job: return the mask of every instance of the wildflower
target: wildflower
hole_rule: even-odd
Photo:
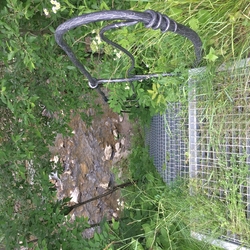
[[[126,83],[126,85],[125,89],[128,90],[130,89],[130,87],[128,83]]]
[[[115,61],[118,57],[118,59],[120,59],[122,55],[122,51],[120,51],[118,52],[115,48],[114,51],[116,55],[117,58],[114,59]]]
[[[56,13],[60,8],[61,7],[59,2],[58,2],[54,0],[50,0],[50,2],[53,6],[52,9],[53,13]]]
[[[94,52],[98,51],[99,47],[99,46],[102,42],[100,36],[96,36],[92,41],[90,45],[92,51]]]
[[[117,53],[116,52],[116,56],[119,58],[121,58],[122,52],[121,51]]]
[[[46,17],[47,16],[49,15],[49,12],[47,8],[43,8],[43,11]]]
[[[102,42],[100,36],[96,36],[95,40],[96,42],[96,44],[101,44]]]

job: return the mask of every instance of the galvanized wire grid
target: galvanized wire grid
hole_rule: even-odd
[[[231,224],[235,223],[235,228],[238,226],[236,220],[246,221],[250,219],[250,177],[249,173],[250,167],[250,67],[246,67],[248,61],[242,61],[233,68],[218,73],[218,81],[210,93],[204,93],[204,89],[199,87],[203,81],[190,80],[189,125],[189,170],[190,178],[195,179],[196,189],[211,198],[216,198],[226,203],[228,210],[226,213]],[[225,234],[221,238],[231,242],[239,244],[246,239],[250,239],[248,235],[233,232],[229,229],[225,228]],[[210,108],[207,108],[208,104],[208,99],[212,97],[213,103],[209,104]],[[236,211],[239,207],[240,202],[242,210]],[[196,73],[200,74],[199,69]],[[193,195],[200,195],[198,193]],[[209,229],[208,227],[204,232]]]
[[[202,76],[205,71],[204,68],[190,70],[189,90],[190,89],[188,106],[184,106],[177,103],[169,104],[165,114],[153,117],[151,126],[146,132],[146,143],[149,147],[150,154],[154,160],[154,164],[166,183],[171,183],[179,177],[188,177],[195,182],[195,190],[190,190],[193,195],[199,195],[198,190],[210,198],[214,198],[225,202],[228,206],[229,219],[233,221],[234,206],[233,202],[234,198],[242,204],[241,219],[248,221],[250,218],[250,59],[241,61],[230,68],[219,69],[217,83],[211,83],[211,90],[204,89]],[[234,233],[225,227],[221,239],[240,245],[249,236],[242,234]],[[196,232],[207,234],[211,230],[205,227],[202,232]]]
[[[181,106],[179,103],[172,103],[174,104],[169,104],[165,114],[161,115],[157,115],[152,118],[151,124],[150,128],[146,132],[146,144],[149,145],[149,154],[153,157],[154,163],[158,171],[162,176],[164,181],[169,184],[177,178],[180,177],[188,176],[188,165],[187,156],[188,152],[187,127],[187,119],[180,116]]]

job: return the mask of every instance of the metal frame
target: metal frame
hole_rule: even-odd
[[[177,75],[170,73],[140,75],[130,75],[134,68],[135,62],[133,55],[120,45],[110,40],[104,36],[104,33],[109,30],[134,25],[141,21],[144,24],[146,28],[159,29],[163,32],[170,31],[185,37],[189,39],[193,43],[196,57],[194,65],[197,66],[200,62],[202,58],[202,43],[200,38],[196,32],[188,27],[176,22],[167,16],[153,10],[147,10],[142,12],[127,10],[112,10],[108,11],[103,11],[86,14],[70,19],[58,26],[55,32],[55,39],[57,43],[67,54],[69,58],[80,71],[88,80],[90,88],[97,88],[99,84],[108,83],[128,82],[146,79],[153,77],[170,76]],[[106,21],[113,21],[115,20],[121,20],[122,22],[113,23],[102,28],[100,32],[100,36],[102,40],[119,50],[120,50],[130,57],[131,61],[131,66],[128,72],[128,77],[124,78],[106,79],[95,79],[90,73],[76,57],[72,50],[63,38],[64,34],[70,30],[80,26],[95,22]]]

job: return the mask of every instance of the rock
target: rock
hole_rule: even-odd
[[[103,175],[100,181],[100,183],[106,184],[105,185],[109,183],[110,179],[110,174],[107,173]]]
[[[104,151],[104,162],[106,160],[107,161],[111,159],[112,155],[113,152],[112,147],[111,145],[106,145]]]
[[[117,129],[114,129],[112,132],[116,140],[117,138],[118,140],[119,135]]]
[[[124,119],[125,118],[121,115],[119,115],[119,122],[121,123]]]
[[[116,118],[112,118],[113,123],[118,123],[118,119]]]
[[[70,197],[71,198],[71,202],[76,203],[78,203],[79,189],[80,188],[76,187],[75,188]]]
[[[118,152],[121,150],[120,143],[121,142],[117,142],[115,145],[115,149],[117,153]]]
[[[50,159],[50,161],[55,163],[56,165],[58,163],[59,159],[58,155],[55,155],[54,157]]]
[[[121,144],[124,145],[125,145],[125,140],[124,136],[121,140]]]
[[[100,183],[100,185],[99,186],[105,190],[108,188],[108,184],[110,183],[107,182],[105,183]]]

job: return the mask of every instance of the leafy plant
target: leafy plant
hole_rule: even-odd
[[[137,179],[136,185],[131,187],[123,191],[124,205],[123,215],[118,224],[113,227],[115,233],[119,235],[121,239],[113,242],[115,249],[207,249],[217,249],[206,243],[198,241],[191,237],[189,225],[190,221],[190,217],[189,190],[187,185],[182,180],[170,186],[166,186],[157,172],[152,162],[144,145],[140,144],[137,136],[136,145],[132,153],[129,157],[129,168],[132,179]]]
[[[189,0],[181,1],[120,1],[116,0],[94,1],[28,1],[7,0],[2,2],[0,25],[1,60],[0,65],[0,105],[1,113],[0,154],[1,176],[0,217],[0,240],[8,250],[25,246],[37,249],[144,249],[202,249],[209,246],[190,237],[190,203],[186,203],[188,188],[184,185],[173,187],[166,187],[156,172],[144,146],[134,148],[129,161],[131,178],[138,180],[137,184],[124,192],[126,203],[123,216],[119,221],[105,222],[101,224],[102,231],[90,240],[82,239],[82,231],[90,227],[85,218],[77,218],[73,224],[64,215],[63,211],[68,201],[56,202],[55,193],[48,179],[48,175],[52,169],[48,147],[53,142],[55,133],[69,134],[68,120],[76,113],[80,113],[87,123],[92,120],[84,111],[91,107],[98,108],[94,101],[94,92],[89,90],[85,80],[54,41],[54,30],[58,25],[71,17],[95,11],[111,9],[129,9],[141,11],[151,9],[167,14],[171,18],[196,30],[204,42],[204,59],[201,66],[209,66],[207,72],[209,79],[215,79],[214,69],[223,62],[244,58],[249,55],[249,3],[243,0],[237,1],[208,1]],[[158,31],[144,29],[141,23],[133,27],[121,29],[106,35],[132,52],[136,59],[135,74],[162,72],[182,73],[179,77],[157,79],[127,84],[105,85],[109,90],[109,104],[116,112],[129,111],[131,118],[141,118],[144,125],[154,113],[163,112],[168,102],[184,101],[187,94],[187,69],[193,66],[194,56],[192,45],[184,38],[168,33],[162,34]],[[73,48],[78,58],[97,76],[105,77],[127,75],[130,61],[122,54],[105,44],[95,44],[98,32],[104,23],[96,23],[86,27],[81,27],[68,33],[65,38]],[[213,213],[209,215],[209,205],[204,197],[199,202],[199,208],[205,204],[204,209],[210,219],[215,213],[219,221],[211,220],[218,229],[218,222],[228,223],[223,216],[224,211],[239,211],[238,203],[239,199],[228,195],[226,200],[231,210],[225,209],[225,204],[214,200]],[[240,227],[240,214],[237,218],[233,213],[228,215],[231,220],[238,218],[234,231]],[[231,188],[223,182],[225,190]],[[203,88],[211,89],[208,83]],[[87,47],[90,38],[90,51]],[[177,200],[177,196],[183,199]]]

